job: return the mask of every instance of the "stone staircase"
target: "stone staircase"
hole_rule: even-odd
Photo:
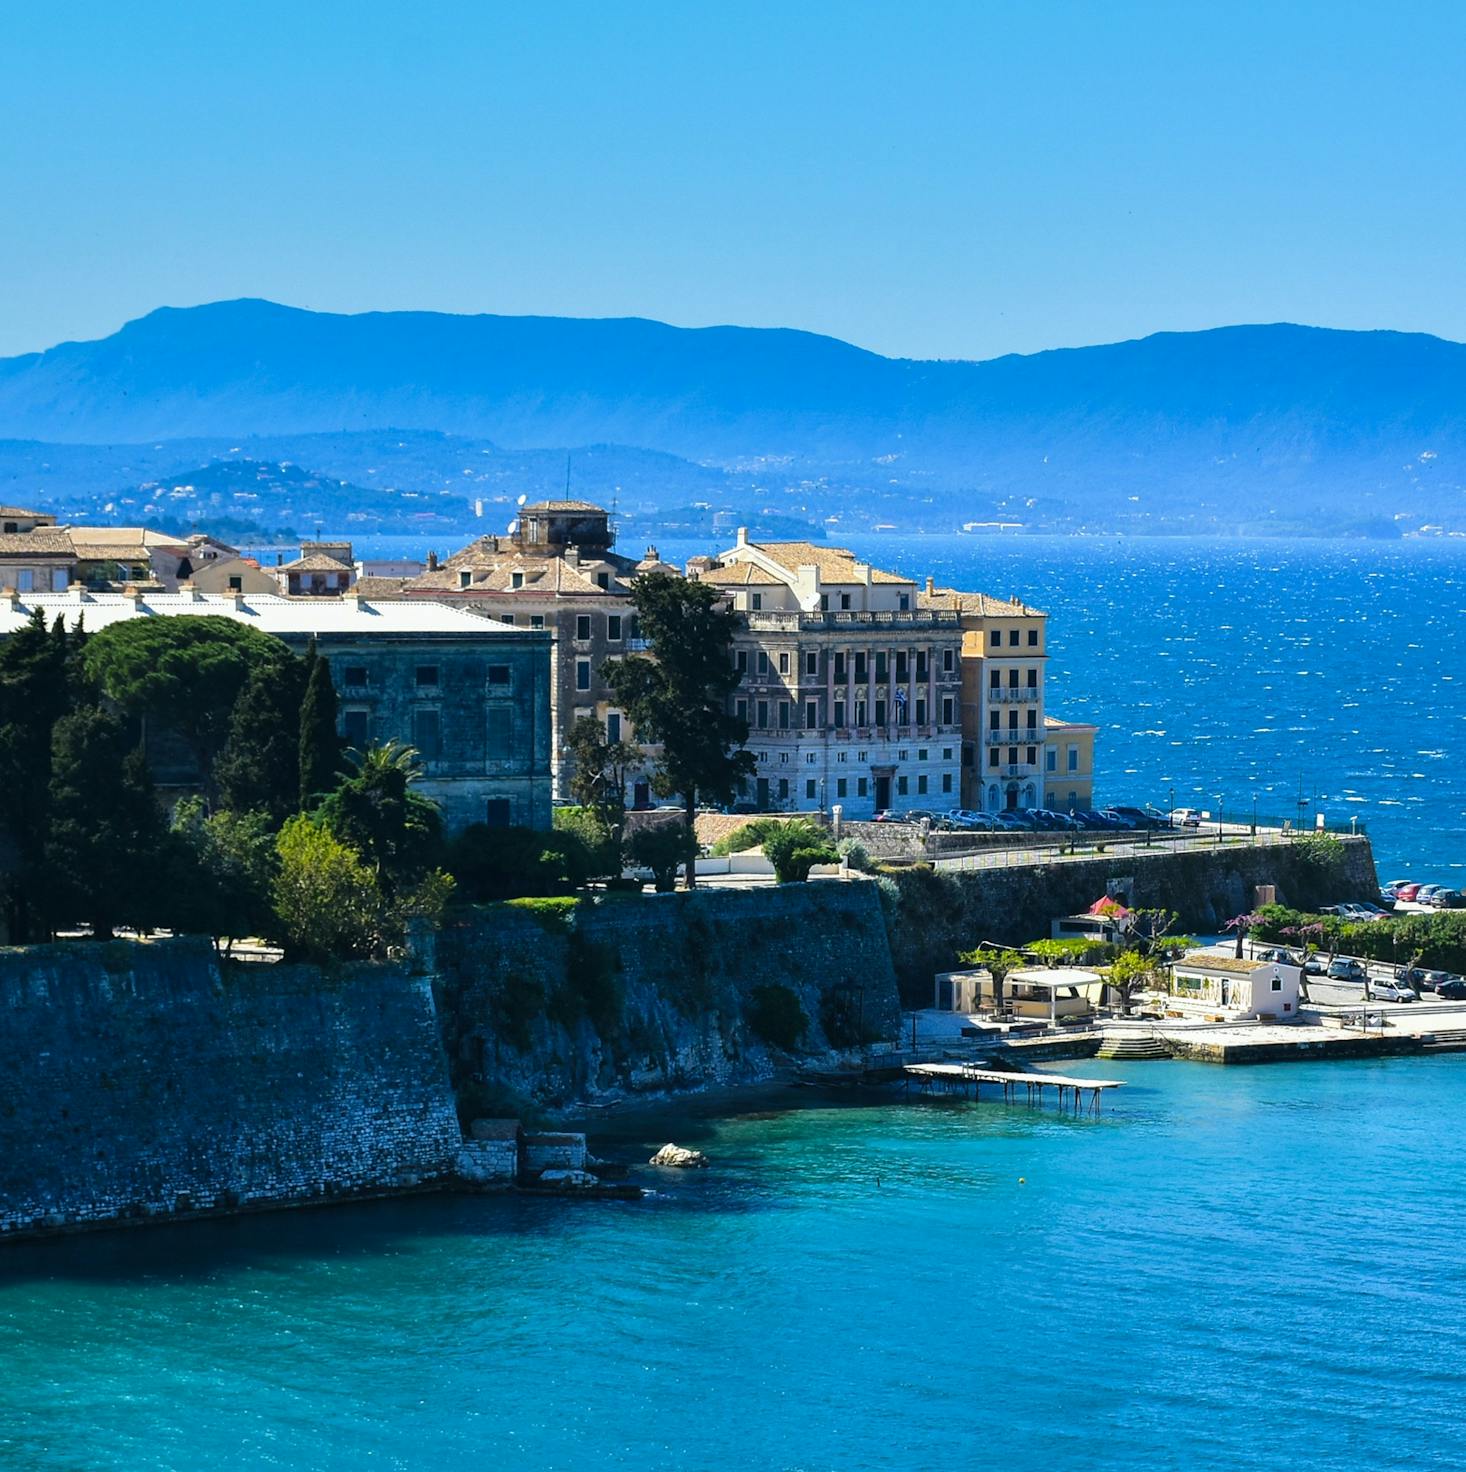
[[[1167,1059],[1174,1056],[1168,1046],[1159,1038],[1151,1034],[1107,1034],[1103,1039],[1095,1056],[1100,1059],[1120,1060]]]

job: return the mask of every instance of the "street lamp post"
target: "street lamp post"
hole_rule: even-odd
[[[1254,791],[1252,802],[1252,810],[1251,835],[1255,840],[1257,833],[1257,795]]]
[[[1223,837],[1223,818],[1222,814],[1223,800],[1223,795],[1219,793],[1217,797],[1218,810],[1217,815],[1217,843],[1221,844]]]

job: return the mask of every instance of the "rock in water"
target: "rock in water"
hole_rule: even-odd
[[[599,1179],[591,1173],[573,1169],[550,1169],[542,1172],[537,1179],[538,1185],[563,1190],[577,1190],[597,1188],[600,1184]]]
[[[709,1161],[702,1152],[678,1146],[672,1143],[667,1143],[650,1160],[650,1165],[680,1168],[695,1168],[708,1167]]]

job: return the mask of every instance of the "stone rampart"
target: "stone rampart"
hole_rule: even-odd
[[[936,869],[923,865],[891,874],[901,896],[891,928],[891,946],[903,995],[912,1005],[927,1005],[933,974],[953,968],[959,952],[986,940],[1013,945],[1049,936],[1052,919],[1083,911],[1106,893],[1122,895],[1130,907],[1175,910],[1182,930],[1194,934],[1217,933],[1227,920],[1252,908],[1257,885],[1274,885],[1279,902],[1303,908],[1349,898],[1371,898],[1379,892],[1369,840],[1341,837],[1344,865],[1335,876],[1319,872],[1306,846],[1287,844],[1236,845],[1043,862],[970,870]]]
[[[554,1107],[602,1095],[721,1086],[763,1079],[794,1058],[823,1057],[868,1037],[892,1037],[900,1024],[897,994],[880,893],[870,881],[818,881],[764,889],[644,895],[580,905],[567,921],[506,906],[488,906],[458,919],[439,936],[440,1006],[450,1060],[459,1087],[475,1084]],[[770,1012],[785,998],[769,987],[792,992],[805,1023],[797,1039],[771,1038]]]
[[[450,1173],[461,1141],[428,982],[391,967],[359,966],[326,976],[308,967],[217,965],[207,941],[179,940],[152,944],[64,944],[0,952],[0,1234],[33,1232],[223,1210],[325,1201],[428,1184]]]

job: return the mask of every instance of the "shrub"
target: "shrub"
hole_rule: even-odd
[[[618,874],[620,869],[618,848],[603,815],[593,808],[577,806],[564,806],[554,808],[552,815],[553,828],[556,834],[571,837],[582,846],[588,875],[595,877]]]
[[[742,852],[761,846],[770,834],[787,825],[785,820],[773,818],[755,818],[718,840],[711,849],[711,855],[720,857]]]
[[[373,874],[354,851],[308,817],[300,815],[287,821],[277,838],[278,868],[272,887],[274,905],[285,933],[288,950],[293,954],[318,959],[370,956],[380,941],[378,926],[381,896]]]
[[[767,984],[753,988],[746,1016],[750,1027],[765,1042],[787,1052],[794,1052],[801,1046],[808,1027],[808,1019],[795,992],[782,984]]]
[[[848,838],[839,841],[836,846],[836,851],[846,862],[849,868],[859,872],[872,873],[876,868],[866,847],[857,840]]]
[[[671,892],[675,889],[678,866],[692,860],[693,849],[688,830],[683,823],[677,822],[639,828],[632,836],[627,846],[628,856],[633,864],[651,870],[657,893]]]
[[[448,844],[447,865],[464,897],[473,903],[526,897],[570,894],[584,885],[596,868],[596,860],[578,833],[570,831],[544,832],[520,827],[494,828],[476,823],[466,828]]]
[[[773,865],[776,879],[781,883],[806,881],[811,868],[816,864],[836,862],[838,855],[823,829],[808,820],[794,820],[780,825],[778,831],[767,835],[763,844],[764,853]]]
[[[581,900],[573,897],[523,897],[505,901],[506,908],[529,915],[546,931],[552,933],[569,933]]]

